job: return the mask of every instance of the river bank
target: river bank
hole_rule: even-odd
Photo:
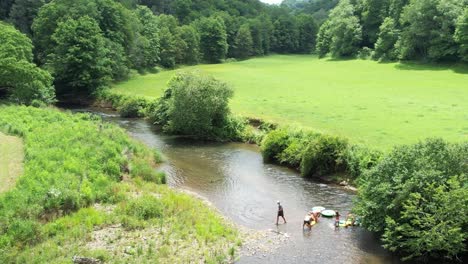
[[[97,113],[106,121],[118,124],[134,138],[153,148],[160,149],[166,160],[159,168],[166,173],[168,185],[174,188],[192,191],[207,200],[229,220],[255,234],[250,244],[248,236],[243,243],[242,256],[236,263],[282,263],[286,261],[290,263],[335,263],[340,260],[350,263],[399,263],[398,258],[393,256],[381,247],[377,238],[372,234],[360,228],[333,230],[333,220],[325,218],[310,231],[302,232],[301,228],[304,215],[312,206],[319,205],[339,211],[344,215],[351,210],[354,194],[341,186],[325,184],[303,178],[293,170],[272,164],[264,164],[257,145],[234,143],[201,142],[179,137],[161,134],[150,124],[142,119],[122,118],[113,112],[102,113],[97,109],[75,109],[77,110]],[[276,226],[276,200],[281,200],[284,206],[288,223]],[[272,243],[262,250],[263,244]]]
[[[321,135],[320,133],[293,127],[283,127],[278,124],[256,118],[240,117],[245,120],[246,126],[240,137],[240,142],[260,146],[264,139],[271,133],[279,130],[287,133],[290,138],[283,142],[277,144],[286,145],[280,151],[286,150],[290,153],[286,155],[292,156],[292,159],[280,160],[273,157],[267,160],[270,162],[279,164],[288,167],[302,173],[301,160],[302,156],[308,143],[313,140],[316,135]],[[335,184],[343,186],[353,191],[357,191],[354,181],[362,171],[373,165],[380,156],[380,152],[376,151],[360,146],[351,145],[350,151],[344,150],[335,150],[335,152],[346,151],[340,156],[345,156],[347,168],[340,165],[335,166],[342,168],[335,172],[332,170],[324,174],[318,176],[308,172],[305,176],[312,177],[317,181],[329,184]],[[99,93],[97,98],[89,104],[94,107],[116,111],[124,118],[141,118],[148,119],[151,115],[152,110],[158,100],[115,93],[109,90],[104,90]],[[282,153],[277,152],[273,155],[279,155]],[[343,159],[343,157],[337,157],[334,159]],[[347,139],[339,139],[342,140],[347,142]],[[278,151],[277,147],[274,151]]]
[[[97,262],[124,263],[158,262],[167,263],[185,263],[194,261],[198,263],[216,263],[235,260],[242,239],[238,231],[223,220],[219,214],[194,197],[177,191],[163,184],[166,180],[164,173],[157,172],[154,166],[159,163],[159,156],[154,148],[150,149],[130,137],[120,128],[108,122],[102,122],[96,115],[63,113],[55,109],[18,106],[0,106],[0,131],[23,137],[26,156],[24,172],[13,189],[0,195],[0,263],[7,263],[60,263],[90,259]]]

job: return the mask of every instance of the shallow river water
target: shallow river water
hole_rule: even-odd
[[[104,120],[116,123],[127,130],[133,137],[143,142],[150,147],[159,149],[167,159],[161,169],[167,173],[169,185],[194,192],[204,197],[217,207],[223,214],[237,224],[256,230],[276,230],[289,236],[288,242],[276,250],[271,254],[240,257],[239,263],[399,263],[398,259],[382,248],[375,236],[359,227],[334,229],[332,219],[324,218],[309,231],[302,231],[303,215],[314,206],[320,206],[339,211],[344,217],[352,206],[354,194],[338,186],[324,184],[304,179],[296,171],[270,164],[264,164],[258,147],[253,145],[234,143],[223,144],[217,143],[196,142],[159,134],[153,130],[151,125],[140,119],[125,119],[111,113],[103,113],[98,109],[75,109],[75,111],[88,111],[101,115]],[[280,200],[284,208],[287,223],[276,226],[276,200]]]

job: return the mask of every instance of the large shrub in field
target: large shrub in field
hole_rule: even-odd
[[[355,210],[363,217],[362,225],[370,230],[381,233],[384,246],[392,251],[400,253],[405,259],[442,257],[453,258],[466,251],[466,245],[468,222],[467,214],[468,196],[467,176],[468,172],[468,143],[456,144],[451,144],[439,139],[430,139],[414,145],[397,147],[392,152],[385,156],[379,164],[365,173],[360,179],[360,185],[358,199]]]
[[[219,140],[231,140],[236,139],[244,127],[243,122],[231,117],[228,105],[228,101],[233,96],[233,91],[229,88],[227,84],[220,81],[209,76],[205,76],[195,73],[182,72],[177,74],[171,79],[167,90],[155,108],[156,114],[151,115],[155,122],[163,126],[164,131],[168,133],[191,136],[202,139]]]

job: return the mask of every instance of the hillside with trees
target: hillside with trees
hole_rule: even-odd
[[[337,6],[332,10],[329,17],[321,27],[317,39],[317,51],[320,56],[330,54],[334,57],[344,57],[357,56],[365,58],[370,57],[379,60],[422,60],[434,62],[451,61],[466,61],[467,29],[467,19],[468,1],[464,0],[341,0]]]

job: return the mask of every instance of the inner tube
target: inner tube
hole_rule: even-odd
[[[311,211],[314,212],[321,212],[326,209],[324,208],[326,207],[318,206],[314,206],[316,207],[312,207]]]
[[[336,215],[336,212],[333,210],[324,210],[320,213],[325,217],[332,217]]]

